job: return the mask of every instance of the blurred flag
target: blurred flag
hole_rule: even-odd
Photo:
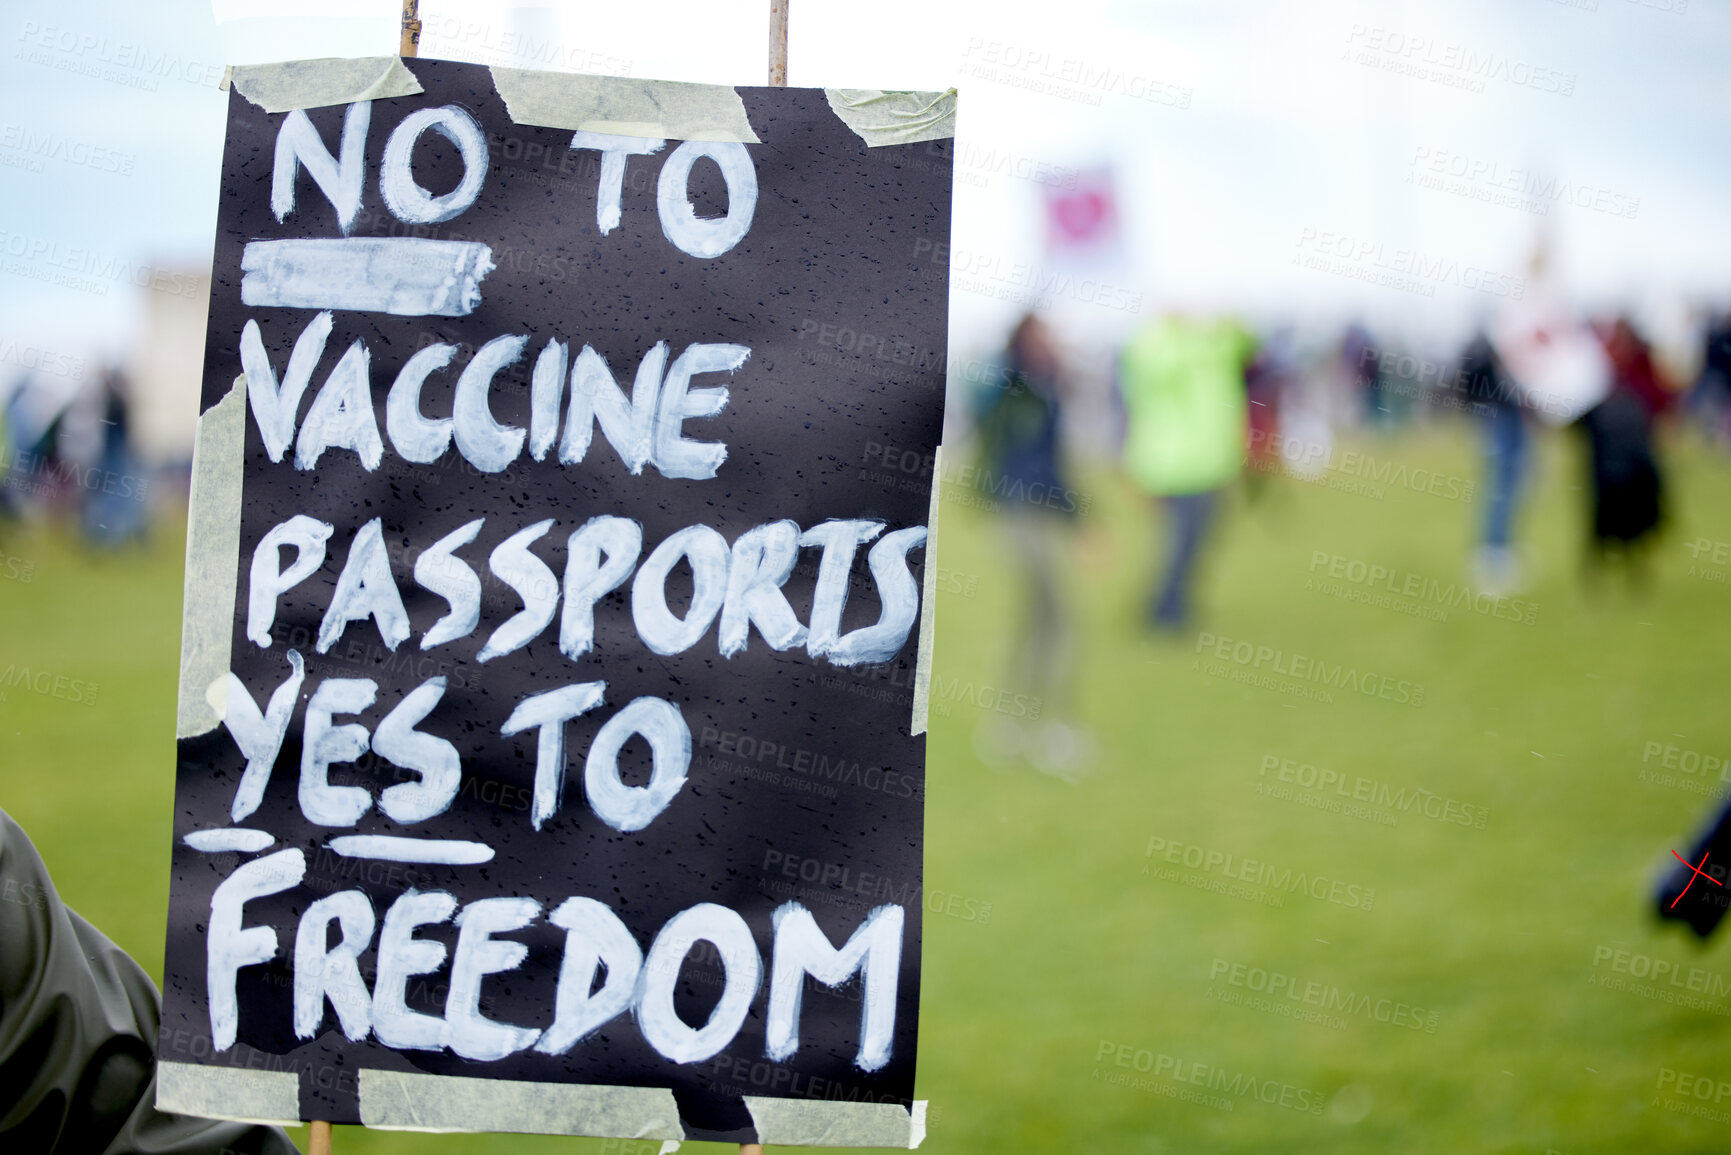
[[[1122,242],[1114,175],[1110,167],[1080,170],[1072,187],[1045,186],[1048,256],[1054,260],[1072,264],[1114,264],[1120,256]]]

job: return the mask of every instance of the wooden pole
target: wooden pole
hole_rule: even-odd
[[[416,57],[418,52],[418,44],[423,25],[418,18],[418,0],[403,0],[401,20],[400,56],[410,58]]]
[[[310,1126],[310,1133],[308,1155],[332,1155],[332,1124],[327,1121],[311,1121]]]
[[[770,0],[769,57],[768,82],[770,86],[786,86],[788,50],[787,29],[789,0]]]
[[[770,86],[787,87],[787,62],[788,54],[787,29],[789,0],[770,0],[769,51],[768,82]],[[764,1147],[760,1144],[740,1144],[740,1155],[764,1155]]]

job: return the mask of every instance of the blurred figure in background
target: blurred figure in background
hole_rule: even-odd
[[[1714,314],[1708,322],[1703,342],[1701,372],[1688,400],[1688,407],[1701,422],[1709,441],[1722,447],[1731,445],[1731,310]]]
[[[1294,336],[1290,325],[1281,325],[1273,330],[1263,342],[1245,372],[1250,470],[1246,475],[1246,495],[1253,501],[1261,495],[1265,476],[1281,472],[1282,462],[1278,447],[1282,442],[1283,418],[1282,400],[1298,388],[1301,376]]]
[[[1071,527],[1079,507],[1061,464],[1062,387],[1059,355],[1047,323],[1030,312],[1016,324],[996,365],[987,373],[972,398],[974,423],[979,436],[983,477],[990,478],[992,491],[1003,495],[1002,511],[1014,552],[1028,581],[1027,605],[1012,634],[1009,674],[1017,691],[1039,705],[1034,716],[1044,719],[1035,734],[1024,734],[1012,719],[994,715],[986,722],[996,730],[982,739],[988,761],[1001,762],[1022,753],[1040,770],[1068,777],[1081,769],[1086,737],[1067,723],[1075,631],[1061,583],[1072,548]]]
[[[86,540],[94,546],[112,548],[145,538],[148,511],[142,479],[131,445],[126,379],[117,369],[104,375],[96,403],[102,416],[95,436],[99,446],[93,469],[80,471],[83,494],[82,527]]]
[[[1519,583],[1518,563],[1510,540],[1529,454],[1529,434],[1518,386],[1508,373],[1488,338],[1480,331],[1464,349],[1457,379],[1469,406],[1484,421],[1485,509],[1480,541],[1474,565],[1474,583],[1479,589],[1494,593],[1512,591]]]
[[[1589,577],[1606,561],[1620,556],[1633,582],[1643,578],[1643,545],[1662,520],[1662,481],[1653,442],[1654,420],[1669,408],[1673,396],[1660,381],[1649,347],[1626,318],[1619,317],[1600,334],[1613,373],[1610,394],[1583,415],[1579,422],[1588,440],[1591,476],[1591,538],[1587,558]]]
[[[1388,424],[1393,416],[1381,386],[1380,358],[1379,352],[1368,331],[1361,323],[1354,321],[1347,328],[1341,338],[1339,357],[1347,378],[1349,389],[1360,399],[1364,422],[1373,428]]]
[[[1510,396],[1553,426],[1575,421],[1609,395],[1611,369],[1601,344],[1577,313],[1565,306],[1553,286],[1548,241],[1541,235],[1529,259],[1527,278],[1521,298],[1507,302],[1497,320],[1492,345]],[[1508,539],[1496,544],[1487,539],[1475,558],[1473,582],[1483,592],[1504,595],[1519,591],[1527,581],[1518,551]],[[1493,458],[1492,470],[1510,473],[1517,490],[1526,455],[1525,430],[1518,413],[1493,416],[1492,436],[1505,456]]]
[[[1202,546],[1217,515],[1222,494],[1240,473],[1246,453],[1247,409],[1244,375],[1255,354],[1255,341],[1244,327],[1231,318],[1207,320],[1170,314],[1151,323],[1132,338],[1123,355],[1120,376],[1126,420],[1124,466],[1131,481],[1144,492],[1163,499],[1170,533],[1165,571],[1147,606],[1148,620],[1157,629],[1174,633],[1185,628],[1192,615],[1191,585]]]
[[[12,402],[25,385],[22,379],[0,381],[0,529],[22,513],[20,501],[11,484],[12,463],[16,455],[16,448],[13,442],[13,423],[9,420]]]

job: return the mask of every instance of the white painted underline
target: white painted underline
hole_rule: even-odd
[[[403,316],[467,316],[481,301],[480,284],[495,266],[490,247],[484,243],[411,237],[355,238],[249,241],[243,250],[241,296],[247,306],[380,312]]]
[[[236,852],[252,852],[264,849],[275,843],[274,837],[265,831],[245,828],[218,828],[189,832],[182,841],[192,849],[207,853]]]
[[[461,865],[484,863],[494,858],[494,850],[485,844],[469,841],[441,839],[427,839],[377,835],[352,835],[333,838],[328,844],[329,849],[342,856],[404,862]]]

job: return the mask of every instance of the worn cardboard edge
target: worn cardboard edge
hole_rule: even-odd
[[[424,89],[398,56],[358,58],[326,58],[229,67],[224,78],[225,90],[229,85],[268,114],[419,94]]]
[[[221,721],[223,701],[211,701],[213,683],[225,682],[230,666],[234,608],[237,594],[246,401],[244,375],[236,378],[229,392],[199,418],[195,438],[190,490],[183,598],[183,614],[176,724],[176,738],[194,738],[211,730]]]
[[[273,1071],[182,1063],[164,1060],[157,1063],[155,1107],[160,1111],[176,1114],[287,1126],[299,1126],[299,1076],[293,1071]]]
[[[832,110],[869,148],[955,137],[957,90],[952,88],[943,93],[845,89],[824,89],[825,96]]]
[[[842,1147],[885,1147],[909,1149],[917,1147],[924,1137],[925,1101],[915,1101],[913,1112],[897,1103],[850,1102],[742,1096],[763,1145]]]
[[[362,1068],[358,1076],[359,1108],[363,1125],[381,1129],[435,1132],[473,1132],[492,1131],[637,1139],[680,1140],[684,1135],[675,1099],[669,1089],[605,1085],[566,1084],[432,1075]]]
[[[490,69],[494,84],[515,124],[658,139],[751,143],[761,143],[751,125],[740,96],[733,87],[682,82],[614,78],[572,73],[557,73],[495,66]]]
[[[943,447],[940,442],[934,453],[933,481],[929,503],[922,580],[922,609],[913,688],[911,737],[926,733],[929,719],[931,664],[935,638],[937,564],[937,546]]]

